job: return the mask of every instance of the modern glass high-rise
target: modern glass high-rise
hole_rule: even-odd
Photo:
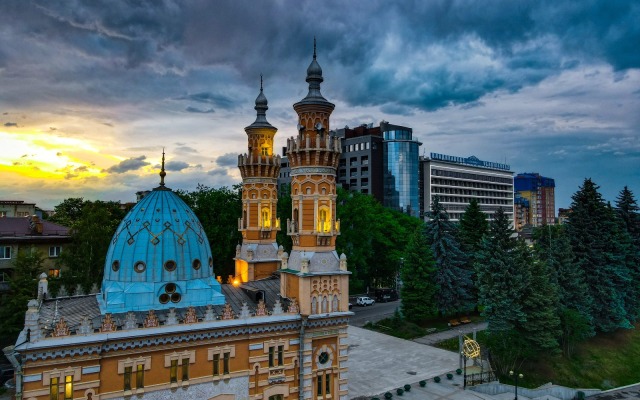
[[[379,124],[383,134],[383,177],[384,205],[416,217],[420,217],[419,184],[419,147],[422,143],[413,139],[411,128],[390,124],[384,121]]]

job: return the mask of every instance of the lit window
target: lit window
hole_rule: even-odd
[[[73,377],[72,375],[68,375],[66,376],[65,377],[65,384],[64,399],[67,400],[72,400],[73,398]]]
[[[131,382],[132,368],[133,367],[129,366],[124,368],[124,390],[126,391],[130,391],[131,389]]]
[[[269,151],[268,147],[262,147],[262,154],[263,156],[267,156],[269,155]]]
[[[318,232],[330,232],[331,228],[329,211],[325,208],[323,208],[319,210]]]
[[[0,259],[11,259],[11,246],[3,246],[5,247],[0,247]]]
[[[50,400],[58,400],[59,388],[59,377],[55,377],[50,379]]]
[[[262,227],[267,228],[271,227],[270,226],[271,221],[270,220],[270,212],[269,208],[265,208],[267,207],[263,208],[262,207],[261,215],[262,223]]]
[[[60,271],[60,269],[54,268],[50,268],[49,271],[48,276],[51,278],[55,278],[59,277]]]
[[[144,386],[144,366],[143,364],[139,364],[137,365],[136,378],[136,388],[140,389],[145,387]]]
[[[171,360],[170,373],[170,382],[173,383],[177,382],[177,373],[178,361],[177,359],[175,360]]]
[[[49,257],[59,257],[61,252],[61,246],[50,246],[49,249]]]

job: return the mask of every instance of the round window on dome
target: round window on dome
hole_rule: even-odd
[[[177,303],[180,302],[181,298],[181,295],[178,293],[174,293],[172,294],[171,295],[171,300],[173,303]]]
[[[176,262],[172,260],[169,260],[165,262],[164,267],[166,270],[170,272],[175,270],[177,266]]]
[[[201,267],[201,263],[199,259],[194,259],[192,265],[194,270],[199,270]]]
[[[171,294],[175,292],[176,290],[176,285],[173,283],[168,283],[165,287],[165,292],[169,294]]]
[[[111,269],[115,272],[119,271],[120,265],[119,261],[118,260],[114,260],[112,263]]]
[[[139,261],[134,264],[134,271],[138,273],[141,273],[145,271],[146,269],[146,265],[143,261]]]
[[[159,296],[159,300],[161,304],[165,304],[169,302],[170,298],[170,295],[166,293],[164,293]]]

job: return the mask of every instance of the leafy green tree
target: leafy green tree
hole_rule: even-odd
[[[583,271],[589,292],[593,299],[590,309],[590,313],[595,329],[602,332],[610,332],[620,327],[630,328],[629,315],[625,307],[626,287],[630,282],[630,274],[626,262],[625,253],[621,247],[616,218],[611,208],[605,204],[598,190],[598,186],[589,179],[585,179],[583,186],[572,197],[571,213],[567,222],[567,232],[569,236],[575,258],[575,265]]]
[[[286,220],[292,218],[292,203],[290,189],[290,185],[287,185],[286,188],[280,190],[278,197],[277,210],[277,215],[281,222],[281,230],[277,232],[276,240],[279,245],[283,246],[284,250],[290,254],[292,247],[292,241],[291,237],[287,235]]]
[[[338,198],[337,215],[341,223],[341,233],[336,240],[336,249],[338,253],[345,253],[348,258],[348,267],[352,274],[350,278],[350,291],[354,293],[361,293],[370,288],[393,285],[400,265],[400,260],[404,255],[406,239],[415,227],[422,224],[420,220],[392,210],[381,205],[374,197],[356,192],[352,192],[342,189],[338,189]]]
[[[434,275],[434,280],[437,287],[436,304],[439,312],[444,315],[449,315],[462,311],[466,311],[473,308],[472,291],[473,285],[471,272],[463,268],[466,263],[466,257],[459,247],[456,237],[456,227],[450,220],[446,211],[439,201],[439,197],[435,196],[431,204],[431,210],[428,215],[429,219],[426,225],[426,236],[436,263],[436,271]]]
[[[125,215],[118,202],[90,201],[84,201],[77,220],[72,223],[71,236],[71,242],[61,254],[62,264],[68,268],[62,273],[61,282],[72,292],[79,283],[88,291],[94,283],[99,285],[102,280],[106,255],[115,231]],[[70,200],[75,203],[75,199],[67,199],[63,204]]]
[[[435,300],[436,287],[433,281],[436,266],[424,232],[424,228],[420,227],[414,231],[408,242],[405,252],[405,259],[401,271],[401,277],[403,284],[401,289],[402,313],[407,320],[414,322],[419,322],[434,315],[437,311]]]
[[[0,303],[0,320],[3,322],[0,325],[0,343],[6,343],[15,339],[24,326],[25,313],[27,310],[27,305],[29,300],[37,298],[38,283],[38,275],[42,272],[43,268],[44,257],[40,252],[29,250],[19,250],[15,261],[13,273],[9,280],[9,289],[8,293],[3,294]]]
[[[193,211],[200,221],[207,235],[211,248],[214,264],[214,272],[224,278],[235,273],[234,259],[236,246],[241,243],[242,238],[238,228],[238,219],[242,215],[241,185],[236,185],[231,189],[227,187],[213,188],[199,184],[194,192],[177,191],[177,193]]]
[[[521,299],[529,280],[528,269],[522,268],[520,255],[516,250],[517,244],[516,239],[512,237],[513,232],[510,221],[504,211],[500,208],[495,214],[489,226],[489,230],[482,240],[482,246],[476,257],[476,268],[480,305],[484,307],[482,313],[487,320],[489,332],[509,331],[527,319],[523,309]]]
[[[77,223],[82,219],[84,206],[89,202],[81,198],[68,198],[54,207],[54,215],[50,216],[48,220],[57,224],[70,228],[74,228]]]

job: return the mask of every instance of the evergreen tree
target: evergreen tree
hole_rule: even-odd
[[[401,277],[403,284],[401,289],[402,309],[402,314],[409,320],[415,322],[419,322],[435,314],[436,310],[435,299],[436,287],[433,281],[433,277],[435,270],[435,263],[424,234],[423,227],[419,227],[412,235],[406,247],[405,254],[405,259],[401,271]]]
[[[637,246],[640,246],[640,211],[633,193],[625,186],[618,196],[616,202],[616,212],[623,224],[625,229],[629,234]]]
[[[535,351],[553,350],[558,348],[558,339],[561,335],[558,308],[559,303],[557,282],[551,276],[550,269],[546,263],[534,259],[533,255],[529,247],[523,241],[519,241],[516,249],[519,264],[522,269],[529,269],[528,280],[522,299],[523,309],[526,320],[525,324],[520,324],[519,329],[530,342]]]
[[[620,327],[630,328],[629,315],[625,306],[625,299],[627,295],[627,286],[630,281],[629,272],[624,253],[619,242],[620,236],[617,227],[618,223],[612,210],[604,202],[598,190],[598,186],[589,179],[585,179],[583,186],[572,197],[572,212],[569,216],[567,223],[567,230],[575,258],[575,265],[580,268],[585,278],[588,290],[593,300],[590,307],[590,313],[595,329],[602,332],[610,332]]]
[[[455,237],[456,229],[455,225],[450,222],[448,214],[439,201],[439,196],[435,196],[431,205],[431,210],[428,215],[429,219],[426,226],[427,241],[430,245],[436,264],[434,279],[437,288],[436,297],[436,304],[439,312],[444,315],[453,314],[460,311],[466,311],[473,308],[472,293],[472,273],[462,267],[466,264],[466,258]]]
[[[472,273],[473,284],[471,292],[472,300],[474,304],[478,305],[478,284],[475,272],[476,257],[482,246],[482,238],[488,231],[489,226],[486,214],[481,211],[478,201],[473,197],[460,219],[459,223],[458,236],[461,247],[467,258],[467,262],[464,267]]]
[[[517,245],[516,240],[512,236],[513,232],[510,221],[504,211],[500,208],[495,214],[489,226],[489,230],[482,240],[482,246],[476,257],[476,268],[479,296],[479,303],[483,308],[482,314],[487,319],[489,332],[505,332],[513,329],[526,320],[521,300],[528,282],[527,269],[521,267],[516,250]]]
[[[625,186],[618,196],[616,202],[616,207],[615,212],[618,218],[619,224],[618,228],[619,240],[621,247],[626,251],[625,260],[629,273],[631,282],[628,286],[625,301],[629,317],[632,321],[636,321],[640,316],[640,218],[639,209],[633,194],[629,189]]]

